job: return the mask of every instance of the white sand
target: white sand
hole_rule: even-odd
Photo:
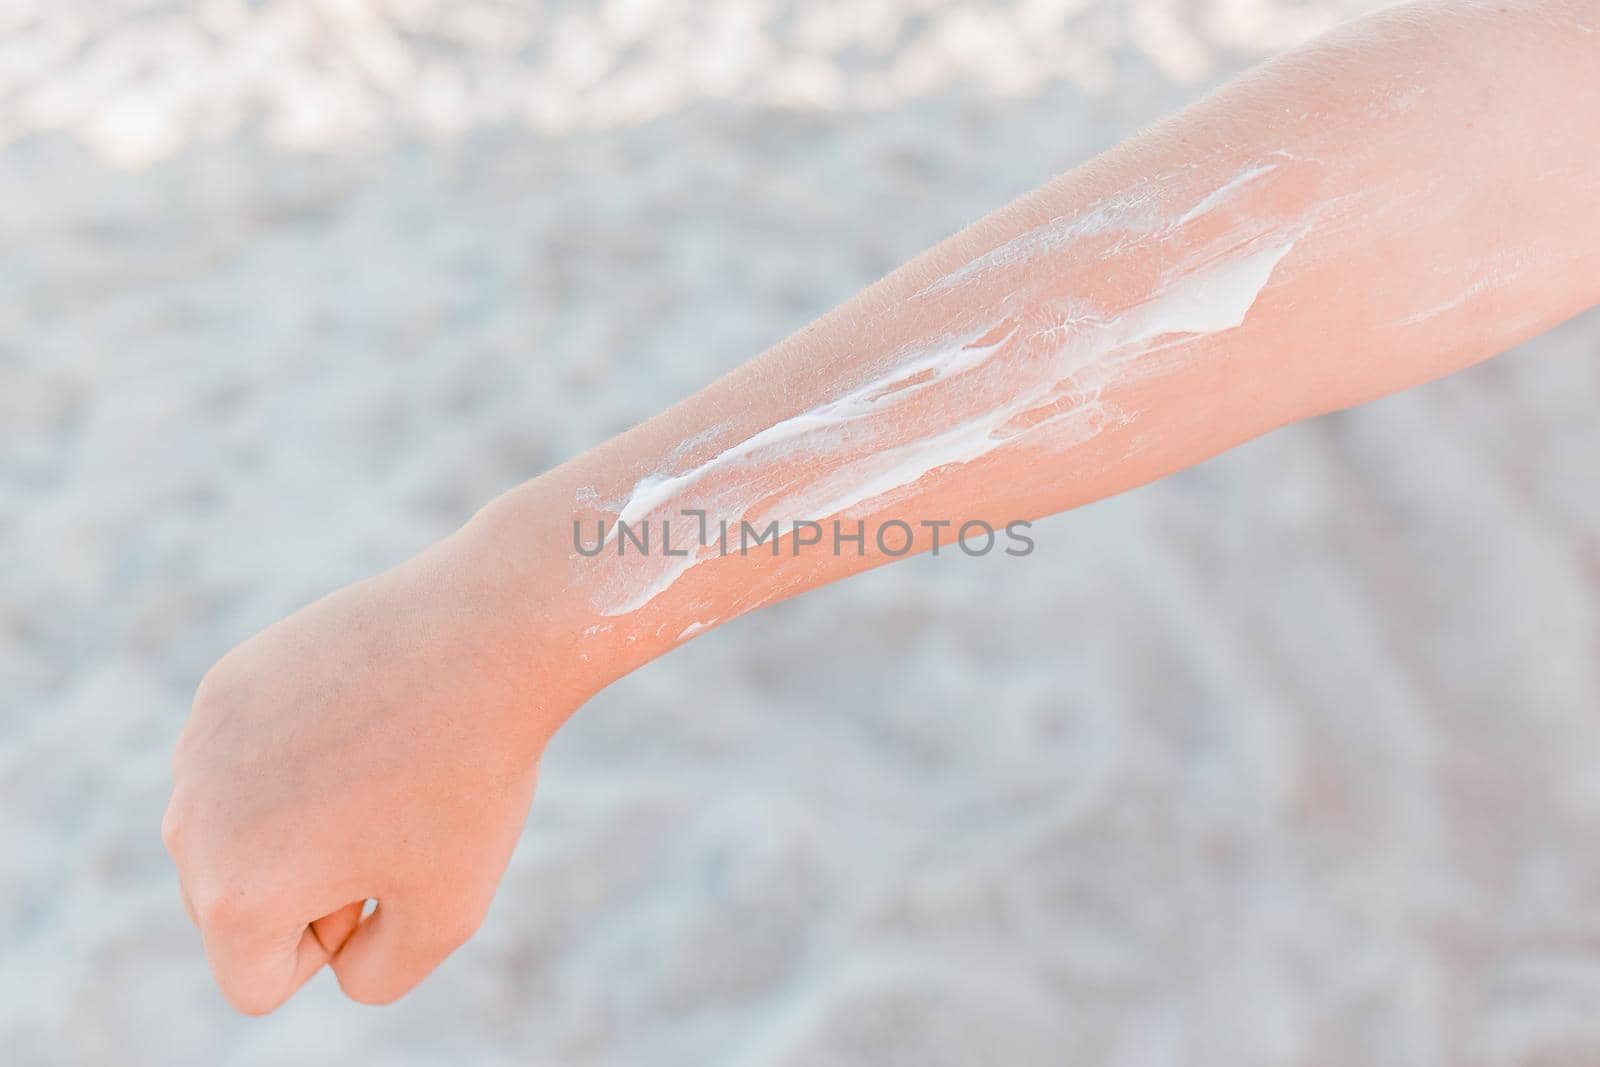
[[[1293,428],[1167,482],[1044,524],[1034,557],[911,561],[731,625],[616,686],[580,715],[551,749],[526,837],[482,933],[396,1010],[351,1006],[326,975],[266,1021],[234,1017],[214,991],[157,836],[170,748],[197,677],[227,646],[325,590],[393,563],[448,530],[491,494],[623,428],[763,348],[934,240],[1186,101],[1235,68],[1369,3],[860,0],[673,0],[524,6],[437,0],[323,5],[12,0],[0,9],[0,1062],[31,1064],[1571,1064],[1600,1058],[1600,370],[1600,318],[1593,314],[1474,372],[1356,412]]]

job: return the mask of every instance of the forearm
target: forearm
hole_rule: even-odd
[[[898,527],[885,550],[875,533],[893,519],[907,523],[917,552],[972,519],[995,525],[1049,514],[1159,478],[1285,423],[1404,388],[1490,356],[1600,300],[1600,3],[1426,3],[1387,11],[1267,65],[1186,111],[951,238],[767,353],[656,418],[494,502],[473,525],[498,560],[554,559],[570,605],[562,626],[601,684],[704,629],[757,607],[906,554]],[[702,522],[718,543],[721,522],[783,529],[780,547],[696,546]],[[655,538],[646,552],[611,537],[592,558],[577,550],[621,518]],[[548,596],[520,582],[550,581],[547,564],[509,580],[513,597]],[[794,522],[823,520],[823,543],[796,549]],[[833,521],[867,534],[835,550]]]

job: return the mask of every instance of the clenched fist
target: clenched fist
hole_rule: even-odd
[[[541,643],[499,588],[479,574],[483,548],[465,530],[391,572],[346,588],[280,622],[229,652],[203,679],[174,759],[175,788],[162,830],[221,990],[239,1010],[256,1015],[274,1009],[327,962],[346,992],[360,1002],[383,1003],[401,996],[475,931],[485,914],[529,809],[540,751],[556,725],[580,701],[565,676],[528,654]],[[362,919],[369,898],[377,907]]]

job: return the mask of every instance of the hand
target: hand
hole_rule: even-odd
[[[327,962],[348,996],[366,1003],[388,1003],[406,992],[478,929],[528,813],[540,753],[555,725],[577,705],[559,679],[528,657],[529,633],[508,633],[506,612],[474,560],[483,553],[463,532],[395,570],[344,589],[262,632],[228,653],[203,679],[174,759],[175,787],[162,833],[177,866],[186,905],[200,929],[218,984],[235,1008],[252,1015],[272,1011]],[[363,903],[376,898],[376,910],[362,921]]]

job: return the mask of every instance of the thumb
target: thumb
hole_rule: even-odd
[[[359,921],[363,902],[354,902],[316,921],[324,927],[321,937],[314,926],[279,926],[275,924],[235,923],[213,913],[201,916],[210,920],[202,927],[207,953],[223,993],[236,1008],[247,1015],[262,1015],[278,1007],[330,960],[332,954],[323,938],[346,937]]]
[[[372,914],[360,922],[355,931],[329,961],[345,993],[356,1001],[368,1004],[389,1004],[404,995],[473,934],[477,922],[449,922],[425,909],[410,908],[404,900],[398,906],[382,900]]]
[[[311,929],[324,952],[330,958],[341,949],[360,923],[365,904],[364,900],[350,904],[311,923]]]

